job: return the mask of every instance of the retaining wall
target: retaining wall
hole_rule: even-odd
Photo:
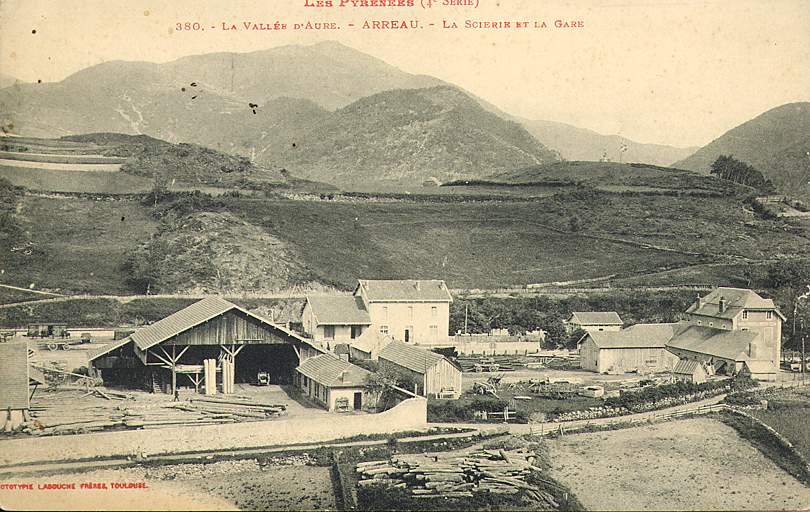
[[[405,400],[390,410],[377,414],[355,414],[343,416],[338,414],[321,415],[309,418],[247,422],[238,424],[195,426],[189,427],[125,431],[61,436],[21,438],[0,441],[0,464],[11,464],[117,456],[142,456],[234,448],[246,448],[322,442],[363,434],[395,434],[399,432],[427,429],[427,400],[420,397]]]

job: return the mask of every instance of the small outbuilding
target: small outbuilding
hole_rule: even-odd
[[[21,424],[29,420],[30,402],[30,394],[29,389],[30,381],[27,343],[13,342],[0,343],[0,412],[2,421],[0,425],[6,432],[15,429]]]
[[[772,382],[777,380],[777,370],[775,365],[771,361],[757,360],[748,360],[744,362],[740,371],[740,375],[745,376],[760,381],[765,381]]]
[[[700,384],[706,382],[708,374],[704,366],[700,361],[687,359],[681,359],[676,365],[673,371],[673,380],[683,382],[687,382],[695,384]]]
[[[393,341],[385,346],[379,353],[379,359],[380,369],[388,367],[410,376],[415,383],[415,393],[424,396],[432,396],[457,399],[460,395],[462,383],[462,371],[459,365],[443,355],[398,341]]]
[[[580,345],[580,365],[582,369],[603,373],[623,373],[632,371],[645,372],[670,371],[677,363],[678,357],[666,350],[666,343],[678,328],[677,324],[638,324],[619,331],[595,331],[587,333]]]
[[[579,329],[590,332],[595,331],[617,331],[622,329],[624,323],[616,311],[610,312],[573,312],[566,321],[566,330],[570,334]]]
[[[295,384],[306,396],[322,405],[331,412],[345,412],[374,407],[377,400],[368,392],[366,379],[372,373],[332,354],[328,353],[307,359],[296,368]]]

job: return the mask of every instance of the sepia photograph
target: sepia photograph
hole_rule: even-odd
[[[794,0],[0,0],[0,510],[487,511],[810,511],[810,2]]]

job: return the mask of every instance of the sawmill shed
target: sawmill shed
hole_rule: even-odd
[[[0,427],[7,431],[16,428],[22,423],[29,420],[30,402],[30,393],[29,389],[31,376],[29,374],[28,353],[27,342],[7,342],[0,344],[0,392],[0,411],[2,411],[2,421],[0,421]]]
[[[91,353],[89,357],[91,366],[103,379],[106,385],[114,385],[144,388],[154,391],[172,392],[179,386],[192,386],[197,392],[204,388],[207,394],[215,393],[217,389],[231,390],[234,383],[255,383],[259,372],[268,372],[272,384],[292,384],[295,370],[304,360],[325,352],[319,346],[291,331],[221,298],[214,297],[204,299]],[[215,365],[216,373],[205,369],[206,364]]]
[[[462,370],[457,364],[441,354],[394,340],[379,351],[379,364],[381,369],[387,366],[410,377],[416,385],[415,393],[424,396],[433,396],[443,398],[458,398],[461,392],[462,380]]]

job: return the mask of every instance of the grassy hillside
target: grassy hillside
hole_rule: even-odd
[[[755,118],[732,129],[696,152],[689,157],[674,164],[674,166],[708,173],[711,165],[720,155],[730,155],[751,165],[772,181],[781,192],[805,199],[810,199],[810,157],[807,153],[810,146],[810,102],[785,104],[768,111]]]
[[[743,189],[712,178],[676,171],[629,167],[640,175],[630,182],[645,188],[656,182],[671,191],[599,190],[587,184],[563,187],[550,196],[516,200],[495,196],[476,202],[448,196],[391,196],[384,199],[354,195],[338,196],[333,200],[296,200],[228,195],[215,198],[201,194],[169,194],[156,204],[153,200],[37,197],[15,194],[7,215],[24,241],[12,245],[25,251],[3,251],[4,283],[73,292],[120,293],[143,292],[146,281],[158,291],[190,290],[267,292],[283,288],[322,286],[350,289],[356,278],[441,278],[454,288],[497,288],[545,282],[563,282],[602,278],[601,283],[645,285],[690,283],[740,285],[744,269],[770,260],[810,252],[810,226],[798,220],[768,220],[758,217],[747,205]],[[610,183],[611,168],[585,166],[596,179]],[[134,255],[142,255],[138,265],[124,268]],[[620,167],[616,184],[628,179]],[[526,179],[543,178],[542,172]]]

